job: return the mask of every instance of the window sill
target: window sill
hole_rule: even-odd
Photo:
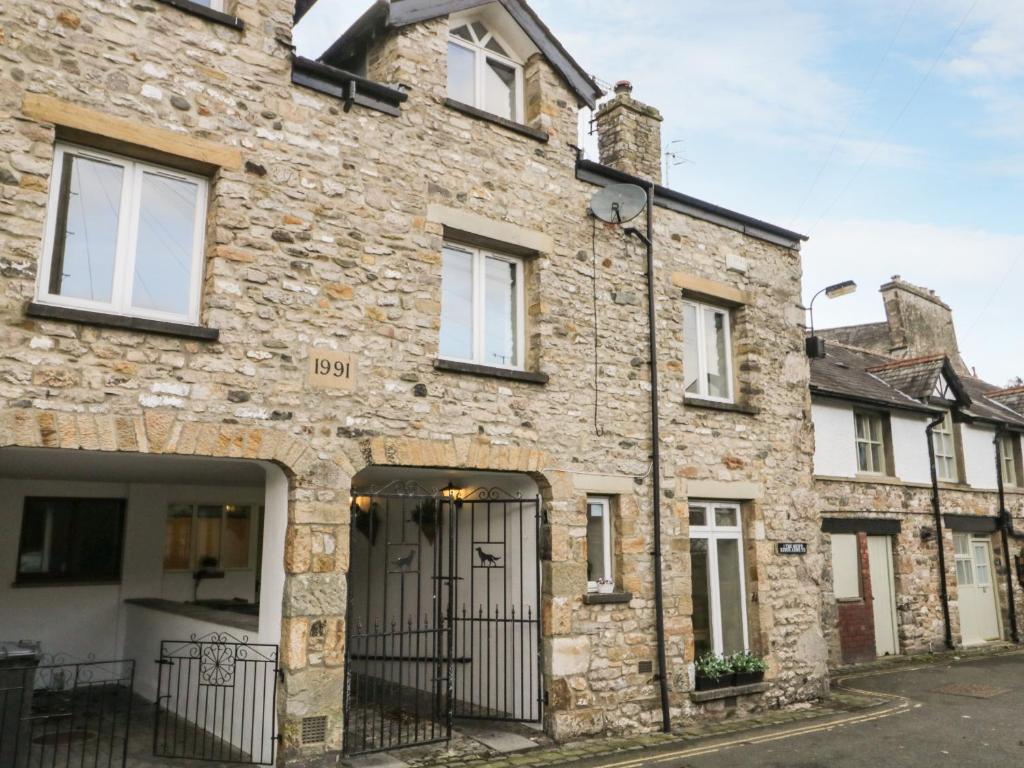
[[[628,604],[633,598],[632,593],[626,592],[616,592],[614,593],[587,593],[583,595],[583,603],[587,605]]]
[[[769,689],[769,684],[765,682],[747,685],[723,688],[705,691],[692,691],[689,695],[692,701],[699,704],[704,703],[742,696],[754,695],[763,693]]]
[[[863,597],[850,597],[846,598],[836,598],[837,605],[838,604],[848,605],[853,604],[863,604],[864,602]]]
[[[448,107],[467,116],[485,121],[532,139],[542,143],[549,143],[549,137],[546,133],[528,126],[493,114],[451,98],[446,98],[444,103]]]
[[[736,403],[721,402],[690,396],[684,396],[684,405],[688,407],[703,408],[703,409],[724,411],[748,415],[757,415],[760,413],[759,409],[745,405]]]
[[[435,359],[434,364],[435,370],[466,374],[543,385],[549,381],[548,375],[543,373],[515,370],[440,359]]]
[[[244,22],[236,17],[188,0],[158,0],[158,2],[174,7],[182,11],[240,31],[244,30]]]
[[[136,331],[212,342],[219,340],[219,329],[187,324],[103,313],[34,302],[30,302],[24,314],[34,318],[74,322],[111,328]]]

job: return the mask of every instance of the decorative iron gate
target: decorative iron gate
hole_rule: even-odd
[[[162,641],[161,646],[153,751],[159,757],[266,765],[274,765],[278,737],[276,729],[276,693],[279,674],[279,646],[252,644],[221,632],[185,641]]]
[[[539,499],[524,499],[497,489],[477,489],[464,495],[450,487],[432,494],[414,483],[396,482],[352,500],[353,527],[346,648],[345,751],[349,756],[450,740],[455,717],[540,722],[542,709],[539,541],[541,519]]]
[[[124,768],[127,757],[134,678],[134,662],[130,660],[99,662],[60,663],[46,658],[41,666],[0,669],[0,760],[4,768],[101,768]]]

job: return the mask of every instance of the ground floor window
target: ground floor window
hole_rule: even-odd
[[[590,497],[587,501],[588,584],[588,590],[592,592],[599,591],[603,586],[612,584],[614,578],[612,565],[611,522],[610,500],[606,497]]]
[[[741,509],[739,504],[723,502],[692,502],[689,507],[694,637],[697,657],[709,651],[721,654],[729,654],[749,649],[747,619]]]
[[[123,499],[64,498],[27,497],[24,502],[17,575],[17,582],[114,582],[120,581],[125,508]]]
[[[218,567],[224,569],[245,569],[249,567],[251,535],[253,528],[254,509],[251,505],[229,504],[177,504],[170,505],[167,516],[165,534],[164,569],[169,571],[194,570],[203,567]]]

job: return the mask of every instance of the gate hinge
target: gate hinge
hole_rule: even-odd
[[[174,666],[174,661],[167,659],[158,659],[153,662],[158,665],[167,666]]]
[[[550,702],[549,701],[549,694],[547,690],[543,691],[541,699],[542,699],[542,703],[546,706],[548,706]]]
[[[282,668],[278,668],[274,670],[278,676],[281,683],[285,683],[285,670]]]

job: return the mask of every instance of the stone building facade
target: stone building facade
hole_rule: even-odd
[[[951,309],[934,292],[896,277],[881,288],[888,320],[884,323],[818,331],[826,341],[826,357],[812,360],[811,386],[816,434],[815,481],[821,515],[825,555],[830,558],[831,588],[823,618],[833,665],[872,660],[878,655],[911,654],[1018,638],[1022,595],[1018,569],[1022,554],[1020,530],[1024,507],[1020,466],[1024,418],[1012,390],[1003,390],[969,374],[960,356]],[[933,491],[928,439],[935,445],[936,483]],[[951,417],[931,439],[927,427],[948,413]],[[939,560],[938,541],[942,541],[945,573]],[[937,494],[939,521],[933,501]]]
[[[713,714],[718,706],[692,702],[695,619],[690,503],[733,504],[739,510],[746,644],[768,660],[767,688],[743,699],[744,708],[776,707],[817,698],[827,690],[825,641],[821,626],[828,555],[819,536],[811,467],[813,444],[800,300],[800,235],[655,186],[653,230],[661,404],[662,466],[651,467],[651,384],[644,249],[638,240],[587,214],[592,194],[607,184],[658,182],[657,114],[622,90],[601,112],[636,126],[628,153],[620,153],[616,131],[602,136],[603,165],[573,153],[580,108],[594,106],[600,92],[522,2],[460,3],[460,11],[504,31],[503,43],[521,58],[521,110],[507,118],[451,98],[448,60],[455,20],[423,3],[379,4],[319,63],[296,59],[291,46],[294,4],[289,0],[236,0],[220,12],[182,0],[33,3],[14,0],[0,10],[0,477],[16,454],[57,479],[81,461],[143,456],[169,462],[184,457],[264,463],[283,473],[280,548],[262,549],[264,575],[280,571],[280,761],[332,759],[343,747],[348,592],[363,584],[351,573],[354,498],[365,492],[366,477],[444,483],[494,472],[537,489],[545,521],[534,557],[540,568],[545,729],[556,738],[659,727],[659,675],[665,676],[675,723]],[[48,301],[57,158],[61,146],[173,170],[207,189],[195,315],[186,323]],[[520,258],[523,305],[520,366],[447,361],[441,353],[445,245],[452,242]],[[688,395],[687,301],[728,318],[727,398]],[[601,600],[588,593],[588,498],[612,499],[614,596]],[[657,670],[652,535],[655,503],[662,513],[666,667]],[[344,369],[345,386],[323,385],[316,359]],[[304,724],[325,717],[323,737],[304,744]],[[807,542],[804,556],[777,555],[779,542]],[[268,589],[264,583],[259,636],[276,631],[264,625]],[[652,498],[652,472],[661,472],[663,498]],[[13,552],[3,579],[16,577]]]

